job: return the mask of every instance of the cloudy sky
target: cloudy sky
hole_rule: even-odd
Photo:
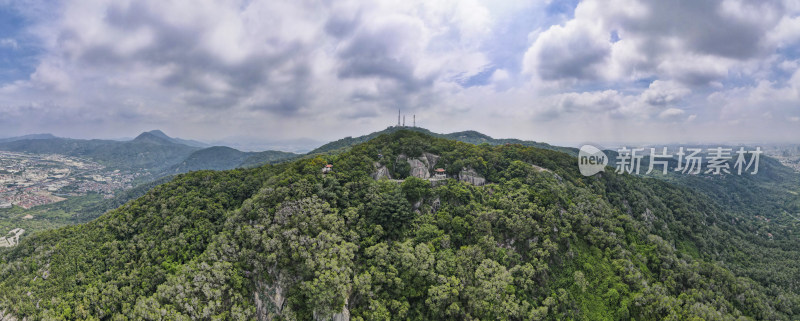
[[[504,1],[491,0],[313,1],[84,0],[78,1],[0,0],[0,136],[47,132],[66,137],[129,137],[157,127],[174,136],[206,140],[228,137],[257,137],[272,139],[311,138],[324,141],[368,133],[395,124],[398,107],[409,117],[416,115],[418,125],[439,132],[474,129],[496,137],[512,137],[557,143],[596,142],[751,142],[798,141],[800,129],[800,1],[729,0],[664,0]]]

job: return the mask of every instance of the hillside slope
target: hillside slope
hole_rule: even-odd
[[[307,154],[329,153],[342,150],[355,145],[369,141],[381,135],[394,133],[400,131],[414,131],[430,136],[449,139],[477,145],[485,143],[491,145],[515,144],[559,151],[575,156],[577,155],[577,150],[573,148],[555,146],[545,143],[515,139],[496,139],[476,131],[465,131],[446,134],[435,133],[420,127],[406,127],[392,126],[380,131],[371,133],[366,135],[355,137],[346,137],[326,144],[315,149]]]
[[[46,134],[32,134],[14,137],[2,138],[0,138],[0,143],[16,141],[23,140],[44,139],[53,139],[58,137],[48,133]]]
[[[142,133],[133,140],[122,142],[110,140],[87,140],[60,138],[44,139],[29,139],[0,143],[0,149],[4,150],[40,154],[60,154],[64,155],[90,158],[108,167],[113,168],[145,170],[159,171],[180,161],[199,148],[175,143],[171,141],[149,133]]]
[[[194,152],[181,162],[173,166],[166,171],[171,174],[202,170],[225,170],[244,167],[251,167],[274,163],[282,161],[299,156],[299,155],[292,153],[277,151],[251,152],[243,152],[229,147],[221,146],[215,146],[213,147],[205,148]]]
[[[516,145],[478,146],[433,137],[410,131],[400,131],[354,146],[344,153],[243,170],[186,173],[90,223],[40,233],[22,240],[16,248],[0,251],[0,312],[30,319],[113,319],[117,320],[204,319],[242,320],[313,319],[389,320],[394,319],[493,320],[631,319],[795,319],[800,312],[800,299],[789,285],[765,285],[727,269],[712,258],[714,251],[737,237],[740,228],[715,200],[659,180],[610,173],[588,178],[579,175],[573,157],[559,152]],[[435,163],[425,169],[444,168],[452,178],[466,171],[486,179],[487,184],[479,187],[453,178],[431,182],[411,176],[401,183],[371,178],[378,164],[395,175],[418,156]],[[333,164],[333,171],[323,175],[324,164]]]

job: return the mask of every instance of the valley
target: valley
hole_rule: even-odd
[[[26,229],[28,235],[39,231],[88,221],[142,194],[166,177],[194,170],[223,170],[241,167],[251,167],[292,158],[297,154],[277,151],[243,152],[227,147],[210,147],[199,142],[170,137],[158,130],[143,133],[133,139],[125,141],[68,139],[45,134],[0,139],[0,236],[16,228]]]
[[[142,175],[136,172],[113,170],[107,170],[104,166],[90,160],[55,154],[42,155],[0,151],[0,198],[0,208],[9,208],[14,205],[26,209],[63,200],[63,197],[82,196],[91,193],[101,194],[105,198],[111,198],[116,190],[132,189],[132,182]]]

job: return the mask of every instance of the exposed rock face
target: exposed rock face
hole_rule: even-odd
[[[256,308],[257,319],[260,321],[268,321],[275,320],[279,317],[286,320],[294,320],[294,315],[285,304],[285,284],[279,279],[272,284],[266,284],[262,282],[257,282],[254,297]]]
[[[473,185],[480,186],[484,185],[486,182],[485,178],[481,177],[476,171],[470,168],[465,168],[459,172],[458,177],[459,180]]]
[[[407,160],[411,168],[409,175],[424,179],[426,179],[430,177],[429,169],[426,163],[421,160],[417,158],[411,158]]]
[[[397,157],[397,162],[406,161],[410,166],[409,176],[413,176],[424,179],[429,179],[431,176],[431,171],[436,164],[440,156],[429,153],[423,153],[421,157],[412,158],[402,154]]]
[[[432,203],[432,211],[435,212],[440,208],[441,204],[440,198],[438,196]]]
[[[424,158],[429,169],[434,168],[436,165],[440,156],[429,153],[423,153],[423,156],[420,158]]]
[[[345,306],[342,312],[340,313],[335,314],[331,319],[331,321],[349,321],[350,319],[350,314],[349,309]]]
[[[440,156],[429,153],[423,153],[423,155],[419,157],[415,158],[410,158],[407,160],[411,166],[411,170],[410,175],[425,179],[432,177],[431,176],[431,169],[434,168]]]
[[[5,312],[7,311],[3,310],[1,311],[0,312],[0,321],[17,321],[17,320],[14,316],[7,313]]]
[[[550,172],[550,170],[536,165],[532,165],[532,166],[536,171],[543,172]]]
[[[376,172],[373,173],[372,176],[375,180],[379,180],[383,178],[392,179],[391,175],[387,167],[385,166],[380,165],[380,163],[376,162],[375,161],[374,165],[376,168]]]
[[[397,158],[398,162],[406,161],[410,166],[409,176],[419,177],[418,178],[430,180],[432,186],[437,186],[445,184],[447,180],[443,178],[432,177],[431,172],[440,158],[440,156],[429,153],[423,153],[421,157],[411,158],[401,154]],[[454,177],[461,181],[478,186],[486,185],[486,179],[481,176],[472,168],[463,168],[461,172]],[[387,177],[391,178],[385,167],[381,166],[377,163],[374,164],[377,169],[372,178],[379,179],[382,177]],[[387,172],[384,176],[383,171]]]
[[[342,312],[336,313],[331,316],[327,316],[319,315],[315,310],[313,314],[314,321],[350,321],[350,313],[348,307],[348,302],[346,299]]]

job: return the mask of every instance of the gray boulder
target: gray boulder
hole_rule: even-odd
[[[468,168],[464,168],[459,172],[458,177],[459,180],[473,185],[480,186],[484,185],[486,183],[486,179],[479,175],[474,169]]]

